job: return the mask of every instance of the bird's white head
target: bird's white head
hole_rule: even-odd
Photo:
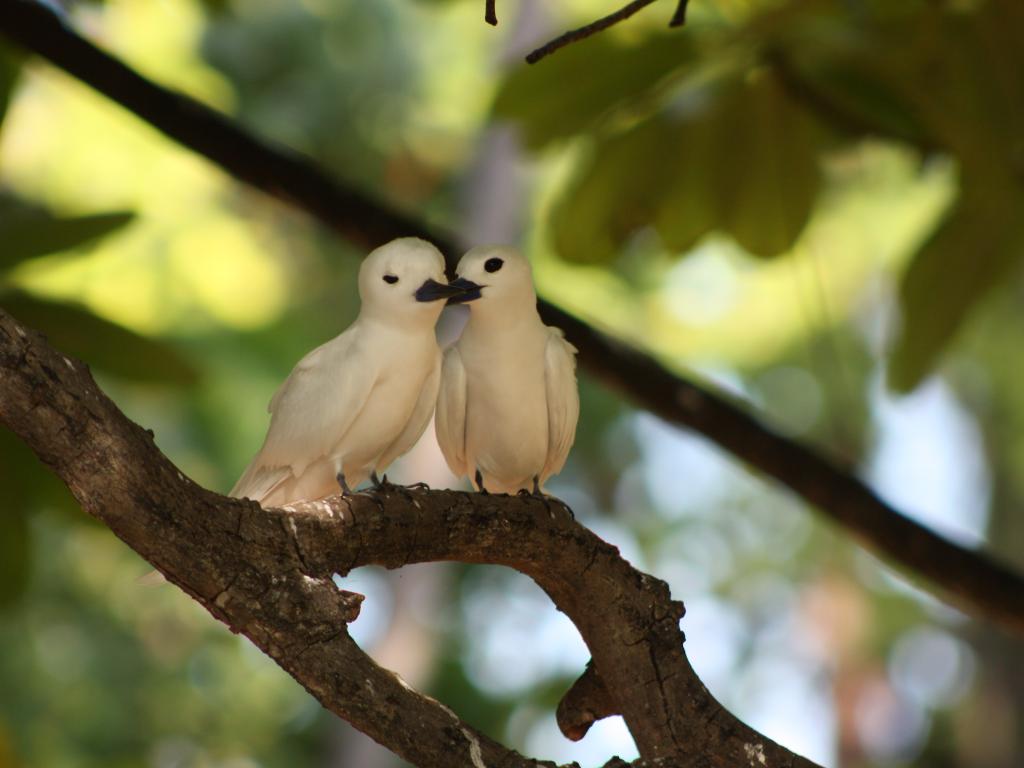
[[[487,312],[517,306],[535,307],[536,297],[530,263],[520,251],[512,246],[498,245],[485,245],[472,248],[462,258],[457,267],[457,278],[451,285],[462,290],[464,294],[451,298],[449,303],[471,302],[471,312]]]
[[[419,238],[407,237],[390,241],[371,252],[362,263],[358,281],[362,315],[401,324],[435,324],[447,299],[463,294],[463,290],[449,285],[445,277],[443,256],[435,246]]]

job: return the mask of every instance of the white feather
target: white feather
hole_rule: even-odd
[[[418,398],[404,430],[386,450],[378,461],[376,469],[381,472],[397,458],[411,450],[426,429],[434,413],[441,377],[441,355],[439,349],[435,353],[432,367],[422,387]]]
[[[474,477],[479,470],[486,491],[511,493],[535,487],[562,469],[574,439],[579,413],[579,402],[575,372],[575,349],[565,341],[561,330],[545,326],[537,312],[530,265],[520,253],[507,247],[488,246],[469,250],[456,268],[460,277],[482,286],[480,298],[470,303],[470,318],[459,341],[445,353],[435,425],[438,441],[449,466],[455,475]]]
[[[319,498],[338,492],[337,474],[342,473],[349,487],[355,487],[375,469],[383,471],[392,460],[409,450],[429,424],[439,385],[440,355],[433,331],[444,302],[418,300],[416,290],[429,280],[445,283],[443,257],[431,244],[413,238],[399,239],[377,249],[364,260],[358,280],[362,306],[359,317],[346,331],[304,356],[269,402],[271,422],[263,445],[231,492],[232,496],[247,497],[269,506]]]
[[[452,346],[444,354],[441,375],[441,383],[435,420],[435,430],[440,448],[451,471],[459,477],[469,474],[469,468],[466,463],[465,451],[466,409],[466,376],[458,346]]]
[[[575,369],[576,348],[564,339],[564,333],[558,328],[548,327],[549,337],[545,349],[545,387],[547,404],[549,441],[547,459],[540,476],[545,479],[561,471],[574,441],[580,406]]]

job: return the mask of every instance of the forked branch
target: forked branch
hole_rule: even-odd
[[[584,26],[568,31],[533,51],[525,57],[528,63],[533,64],[567,45],[587,38],[630,17],[657,0],[633,0],[618,10]],[[677,6],[669,23],[670,28],[685,25],[688,0],[678,0]],[[486,0],[485,11],[485,21],[492,25],[497,25],[495,6],[495,0]]]
[[[207,492],[183,475],[156,447],[150,434],[127,418],[97,387],[86,366],[50,348],[38,333],[24,327],[0,309],[0,421],[19,435],[70,488],[81,506],[234,631],[247,636],[328,708],[402,757],[420,766],[539,766],[470,727],[445,706],[414,691],[363,653],[349,636],[346,624],[357,617],[362,597],[337,589],[331,577],[370,563],[395,569],[409,563],[444,561],[503,564],[532,577],[577,626],[632,733],[643,759],[666,759],[670,765],[734,766],[744,764],[751,748],[764,757],[759,765],[814,767],[735,719],[705,689],[686,660],[679,623],[684,607],[671,599],[665,583],[633,569],[614,548],[573,520],[567,508],[528,498],[447,491],[365,494],[273,509]]]
[[[566,32],[531,52],[525,58],[528,63],[533,64],[562,48],[568,45],[587,38],[612,26],[630,17],[657,0],[633,0],[626,5],[612,13],[586,25]]]
[[[648,355],[614,338],[543,300],[538,304],[546,323],[561,327],[578,350],[582,367],[614,389],[670,423],[698,431],[753,468],[785,485],[862,544],[914,576],[927,579],[932,590],[965,610],[987,618],[1019,634],[1024,633],[1024,577],[982,552],[964,547],[915,522],[878,497],[863,481],[822,455],[778,433],[727,398],[679,375]],[[369,248],[399,236],[417,235],[434,241],[453,263],[461,247],[456,238],[430,229],[421,222],[378,202],[353,186],[336,181],[308,158],[261,140],[221,114],[183,94],[155,84],[77,35],[46,7],[31,0],[4,0],[0,33],[51,62],[133,112],[177,142],[203,155],[234,177],[307,212],[348,239]]]

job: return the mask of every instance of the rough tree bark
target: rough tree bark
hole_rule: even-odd
[[[811,506],[851,534],[858,542],[914,577],[928,580],[922,584],[962,609],[988,619],[1016,633],[1024,634],[1024,577],[983,552],[963,547],[912,520],[878,497],[864,482],[820,453],[783,436],[728,399],[672,371],[648,355],[605,334],[543,299],[538,306],[546,322],[561,327],[578,350],[582,366],[603,382],[670,423],[698,431],[742,461],[791,489]],[[435,230],[333,178],[303,156],[261,140],[217,112],[187,96],[155,84],[83,39],[47,8],[31,0],[2,0],[0,34],[46,59],[131,111],[177,142],[200,153],[238,179],[302,209],[352,241],[371,248],[397,236],[416,235],[435,241],[452,263],[462,249],[456,237]]]
[[[130,421],[97,387],[86,366],[49,347],[38,332],[25,328],[0,309],[0,418],[65,482],[81,505],[233,631],[246,635],[325,706],[407,760],[421,766],[552,766],[517,754],[469,726],[443,704],[413,691],[395,675],[375,664],[349,637],[347,623],[357,618],[362,597],[338,588],[331,577],[370,563],[395,569],[409,563],[444,561],[502,564],[530,576],[575,624],[602,674],[601,695],[606,711],[622,713],[642,756],[637,765],[783,767],[813,768],[814,764],[793,754],[737,720],[712,697],[688,664],[679,627],[684,605],[671,599],[666,583],[634,569],[610,546],[574,520],[566,506],[537,499],[447,491],[365,494],[273,509],[211,493],[185,477],[155,446],[152,434]],[[578,712],[597,688],[574,701]]]

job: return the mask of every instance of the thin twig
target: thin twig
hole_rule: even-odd
[[[498,23],[495,6],[497,0],[485,0],[485,21],[492,26],[496,26]]]
[[[533,64],[563,47],[591,36],[605,29],[630,17],[646,6],[652,4],[656,0],[634,0],[619,10],[587,25],[567,32],[538,48],[526,56],[526,62]]]
[[[679,0],[676,10],[669,23],[669,27],[676,27],[685,25],[688,0]]]

